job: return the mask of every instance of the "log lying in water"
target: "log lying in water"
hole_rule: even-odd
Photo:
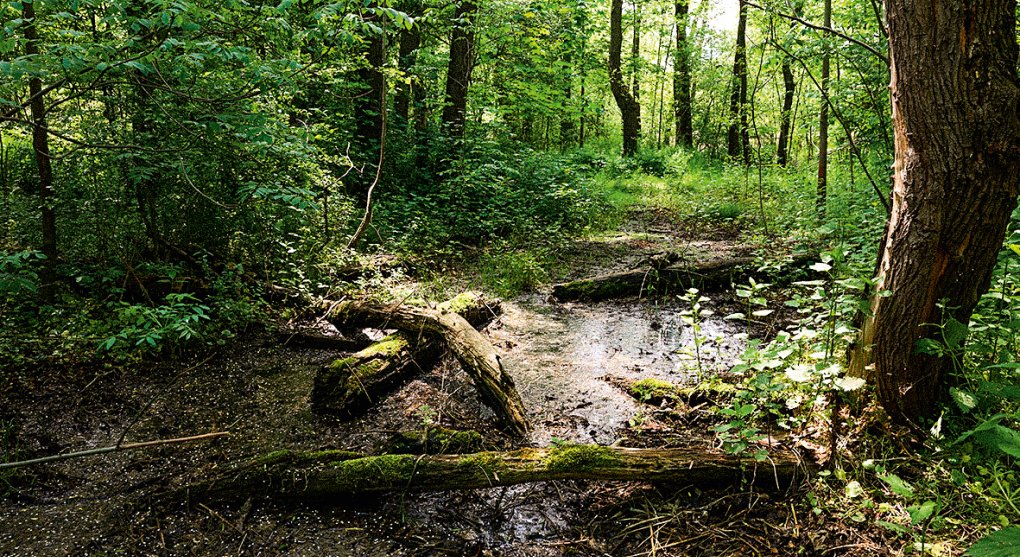
[[[727,455],[713,449],[648,449],[608,447],[596,445],[574,445],[554,448],[530,448],[504,452],[484,452],[454,455],[395,455],[365,456],[343,451],[308,452],[280,451],[253,460],[229,475],[192,487],[188,494],[193,499],[236,497],[248,497],[254,492],[343,503],[347,497],[365,494],[412,491],[441,491],[496,487],[532,482],[564,480],[639,481],[708,485],[731,484],[745,478],[762,488],[783,489],[811,471],[812,465],[789,451],[774,451],[762,462],[752,458]]]
[[[415,340],[400,332],[387,336],[351,356],[339,359],[320,368],[315,377],[311,394],[311,404],[314,411],[348,418],[357,416],[412,375],[433,365],[440,354],[438,344],[430,338]]]
[[[704,292],[728,288],[734,282],[744,281],[754,273],[757,259],[753,257],[734,257],[688,265],[678,265],[666,258],[651,261],[647,268],[608,274],[555,285],[551,295],[560,302],[583,300],[593,301],[632,296],[661,295],[696,288]],[[814,260],[814,256],[796,256],[791,263],[798,266],[808,261]],[[670,261],[666,266],[658,265],[659,261]]]
[[[329,310],[326,319],[339,326],[353,322],[363,323],[374,327],[399,329],[412,338],[436,338],[449,348],[472,380],[483,402],[494,411],[498,420],[515,434],[524,435],[529,428],[522,402],[510,374],[506,372],[499,357],[490,343],[459,313],[473,296],[462,295],[434,309],[399,305],[383,305],[366,302],[322,302],[322,308]]]

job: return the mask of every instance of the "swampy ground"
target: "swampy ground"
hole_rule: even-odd
[[[45,369],[31,379],[31,388],[4,389],[2,417],[21,454],[51,454],[114,444],[126,430],[129,441],[163,438],[226,430],[231,436],[206,443],[118,453],[37,466],[4,477],[7,494],[0,503],[0,555],[324,555],[374,557],[405,555],[532,556],[675,555],[805,555],[884,554],[890,546],[881,530],[858,528],[853,518],[819,512],[809,483],[776,493],[738,485],[707,488],[630,483],[554,482],[494,489],[430,494],[400,494],[312,505],[253,496],[248,500],[195,504],[160,497],[215,473],[224,463],[281,448],[377,451],[391,433],[437,426],[482,431],[488,449],[510,448],[516,442],[493,428],[491,414],[479,403],[465,375],[449,357],[407,383],[355,421],[340,421],[315,415],[308,405],[315,369],[345,354],[340,351],[289,346],[280,335],[268,332],[243,339],[228,349],[176,361],[105,370],[86,368]],[[620,385],[649,377],[688,385],[729,369],[747,344],[745,326],[719,318],[740,306],[730,293],[716,293],[704,305],[716,313],[702,321],[702,346],[695,354],[693,332],[679,314],[688,307],[678,296],[563,304],[552,302],[546,287],[504,302],[501,316],[484,329],[513,375],[535,428],[524,444],[594,443],[630,446],[719,446],[711,427],[721,419],[705,405],[694,408],[643,403],[628,395]],[[675,250],[694,261],[746,252],[734,226],[704,227],[675,220],[667,211],[634,211],[616,232],[578,241],[561,253],[564,279],[636,267],[651,254]],[[811,458],[826,432],[818,431],[818,437],[782,441]],[[771,335],[783,323],[781,311],[751,330],[751,338]]]

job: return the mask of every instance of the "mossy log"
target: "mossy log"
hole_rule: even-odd
[[[633,296],[663,295],[694,288],[707,292],[725,289],[735,282],[746,281],[748,277],[755,274],[757,258],[752,257],[732,257],[689,265],[670,263],[664,266],[660,263],[669,259],[652,259],[646,268],[607,274],[554,285],[552,295],[558,301],[563,302],[583,300],[592,301]],[[811,256],[796,256],[790,264],[798,266],[815,259]]]
[[[411,337],[436,337],[453,353],[473,382],[482,401],[493,410],[497,418],[503,425],[516,434],[524,435],[529,429],[523,404],[510,374],[505,370],[499,357],[490,343],[459,312],[470,314],[463,308],[474,306],[467,301],[480,297],[471,294],[460,296],[435,308],[416,307],[397,304],[385,305],[354,301],[337,303],[325,301],[320,305],[328,311],[326,319],[339,326],[354,322],[366,324],[377,327],[399,329]]]
[[[505,452],[482,452],[469,454],[364,456],[342,451],[309,452],[280,451],[249,461],[230,474],[191,487],[189,495],[192,499],[246,497],[255,492],[279,496],[341,503],[351,501],[345,497],[390,492],[463,490],[556,480],[640,481],[694,485],[726,485],[745,479],[763,488],[782,489],[808,474],[814,466],[790,451],[773,451],[765,461],[756,461],[753,457],[728,455],[708,448],[664,449],[623,448],[594,445],[569,445],[555,448],[528,448]]]
[[[313,411],[349,418],[357,416],[413,374],[432,366],[441,354],[437,342],[429,338],[414,340],[400,332],[387,336],[351,356],[339,359],[320,368],[315,377],[311,394],[311,403]]]
[[[423,430],[399,432],[392,435],[385,444],[382,452],[390,454],[434,454],[471,453],[483,450],[483,439],[480,433],[474,430],[459,431],[439,426],[431,426]]]

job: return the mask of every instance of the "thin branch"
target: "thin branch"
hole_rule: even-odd
[[[881,59],[887,66],[890,64],[888,56],[872,46],[833,28],[812,23],[798,16],[774,11],[750,1],[744,0],[744,4],[763,11],[774,14],[782,18],[799,23],[812,29],[832,34],[859,46]]]
[[[204,441],[230,435],[230,432],[212,432],[204,434],[179,438],[163,439],[134,443],[125,443],[93,449],[69,453],[54,455],[27,460],[4,463],[0,463],[0,469],[10,469],[39,464],[73,459],[88,456],[167,445]]]
[[[860,151],[854,140],[849,128],[843,118],[841,113],[836,107],[827,93],[813,75],[804,61],[791,53],[777,42],[773,45],[789,57],[797,61],[803,68],[806,74],[811,80],[822,95],[823,99],[830,108],[843,129],[852,150],[860,163],[863,170],[878,198],[884,207],[887,215],[891,213],[891,207],[890,202],[874,180]]]

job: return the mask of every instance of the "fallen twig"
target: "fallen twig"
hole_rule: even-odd
[[[82,457],[122,451],[174,444],[204,441],[215,438],[229,436],[230,432],[212,432],[204,434],[180,438],[164,439],[133,443],[119,443],[115,445],[75,452],[48,456],[34,459],[4,463],[0,463],[0,469],[10,469],[32,465],[67,460]]]

